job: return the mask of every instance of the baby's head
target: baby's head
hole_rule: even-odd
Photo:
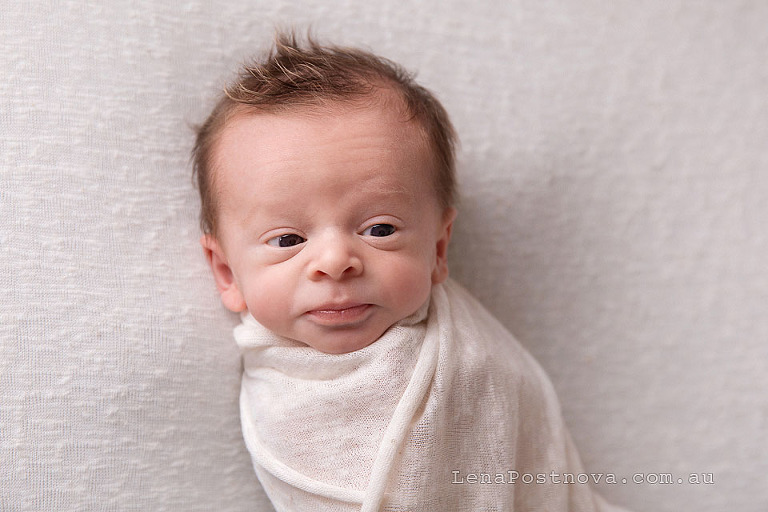
[[[274,49],[263,61],[246,67],[199,130],[193,156],[201,199],[202,244],[224,305],[235,313],[246,310],[267,329],[327,353],[346,353],[370,345],[395,323],[414,313],[428,298],[432,285],[448,278],[447,249],[454,217],[454,133],[447,115],[437,100],[394,64],[364,51],[297,43],[295,36],[279,35]]]

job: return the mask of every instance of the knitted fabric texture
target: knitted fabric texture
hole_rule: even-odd
[[[326,354],[269,332],[246,313],[234,333],[244,359],[241,400],[242,430],[259,478],[277,511],[309,510],[320,511],[516,511],[536,510],[582,512],[618,510],[606,504],[587,484],[563,484],[561,475],[585,473],[561,417],[559,404],[546,374],[510,333],[458,284],[451,281],[433,287],[431,298],[418,312],[390,328],[378,341],[360,351],[339,355]],[[523,475],[535,476],[538,481],[522,481]]]

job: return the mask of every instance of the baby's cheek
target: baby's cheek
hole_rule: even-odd
[[[397,267],[392,269],[392,276],[393,282],[392,290],[396,295],[395,300],[404,306],[404,309],[415,310],[422,305],[429,295],[431,288],[431,270],[423,261],[410,259],[411,260],[401,262]]]
[[[279,284],[280,280],[268,275],[253,276],[255,277],[250,283],[250,288],[246,297],[246,303],[250,314],[260,323],[266,328],[277,331],[281,330],[282,324],[288,310],[285,291],[286,287]]]

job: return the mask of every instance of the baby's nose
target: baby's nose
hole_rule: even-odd
[[[356,252],[354,246],[354,241],[338,235],[331,235],[310,242],[316,242],[317,245],[312,252],[312,260],[309,266],[309,277],[314,280],[328,278],[335,280],[339,280],[360,275],[363,270],[362,260]]]

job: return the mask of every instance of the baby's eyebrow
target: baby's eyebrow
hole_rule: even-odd
[[[415,198],[415,193],[410,189],[401,185],[394,185],[390,183],[382,182],[378,184],[374,182],[373,185],[378,185],[376,189],[364,192],[375,196],[379,196],[384,199],[399,198],[397,197]],[[354,193],[352,190],[350,193]]]
[[[410,187],[387,176],[375,175],[356,184],[344,193],[340,204],[328,206],[344,207],[354,211],[368,206],[386,207],[388,203],[407,204],[424,201],[425,197],[418,197],[415,189],[421,187]],[[272,196],[248,199],[244,199],[248,205],[243,212],[233,212],[244,221],[260,217],[271,216],[287,217],[303,213],[306,209],[300,195],[307,191],[298,191],[293,187],[294,183],[287,179],[282,183],[277,193]],[[226,201],[222,206],[226,209]]]

